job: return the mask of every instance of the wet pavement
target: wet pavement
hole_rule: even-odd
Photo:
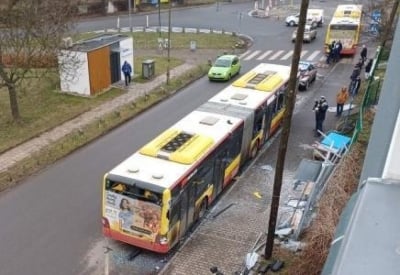
[[[210,268],[215,267],[224,274],[232,274],[243,271],[246,256],[256,245],[258,239],[260,244],[258,252],[262,254],[263,250],[262,242],[265,242],[270,208],[275,166],[280,135],[276,135],[265,147],[253,164],[243,173],[210,211],[202,223],[188,239],[162,271],[161,274],[211,274]],[[286,211],[285,203],[291,198],[298,196],[298,191],[293,190],[294,175],[302,158],[311,158],[312,154],[306,145],[311,145],[316,139],[313,132],[314,122],[314,114],[312,110],[314,99],[323,94],[331,107],[324,125],[324,131],[334,129],[338,119],[334,116],[336,94],[340,87],[348,84],[348,80],[353,68],[353,59],[343,59],[338,63],[324,70],[322,80],[314,84],[316,89],[308,92],[301,92],[297,97],[306,97],[300,104],[296,105],[295,114],[292,120],[292,127],[289,141],[282,186],[280,214]]]

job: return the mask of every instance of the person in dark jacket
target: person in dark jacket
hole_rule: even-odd
[[[126,61],[125,61],[122,67],[122,71],[124,75],[125,81],[125,85],[128,86],[128,85],[131,81],[131,77],[132,69],[131,65]]]
[[[316,127],[315,132],[315,136],[317,137],[321,136],[321,132],[323,132],[323,123],[325,119],[327,110],[328,108],[329,107],[325,97],[323,96],[321,96],[320,100],[315,102],[315,104],[313,108],[313,110],[315,113]]]
[[[370,58],[365,68],[365,79],[368,79],[370,75],[371,68],[372,68],[373,61],[372,57],[371,60]]]
[[[367,57],[367,49],[365,45],[363,45],[362,48],[360,55],[363,63],[366,61]]]

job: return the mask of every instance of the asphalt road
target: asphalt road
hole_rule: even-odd
[[[125,124],[117,129],[26,180],[14,189],[0,195],[0,238],[1,242],[0,273],[13,275],[26,274],[69,274],[98,274],[103,268],[103,246],[107,246],[101,234],[101,179],[105,172],[117,164],[152,138],[209,98],[226,85],[221,83],[210,83],[204,77],[161,104]],[[293,29],[285,27],[282,22],[248,17],[247,13],[252,7],[247,4],[223,4],[218,12],[214,6],[204,7],[173,12],[174,24],[189,27],[212,27],[229,30],[236,28],[254,38],[254,46],[242,58],[244,72],[258,63],[268,59],[258,59],[267,51],[290,51],[293,46],[289,39]],[[116,18],[93,20],[78,24],[81,30],[93,30],[114,22]],[[322,35],[320,39],[304,47],[311,53],[321,49]],[[315,91],[311,90],[300,96],[299,101],[314,97]],[[290,57],[285,59],[281,57],[271,62],[290,65]],[[135,15],[134,24],[143,25],[144,17]],[[239,21],[238,16],[241,13],[246,15]],[[155,20],[156,15],[152,15],[151,22]],[[162,22],[166,22],[164,13]],[[192,25],[183,25],[188,21]],[[256,51],[261,51],[250,58]],[[328,73],[322,70],[322,74]]]

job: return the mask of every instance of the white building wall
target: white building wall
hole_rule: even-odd
[[[81,52],[69,51],[63,50],[58,58],[59,64],[60,80],[61,92],[71,92],[80,94],[90,96],[90,89],[89,74],[87,52]]]
[[[133,37],[132,39],[131,37],[124,40],[120,41],[120,60],[121,68],[124,62],[124,61],[128,61],[128,63],[130,63],[132,67],[132,75],[134,71],[134,62],[133,43]],[[122,80],[125,78],[120,67],[121,78]]]

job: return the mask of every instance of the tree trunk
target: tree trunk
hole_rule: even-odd
[[[382,48],[384,48],[387,41],[389,37],[391,32],[392,32],[394,19],[396,15],[397,9],[398,11],[399,2],[400,2],[399,0],[395,0],[393,4],[393,5],[388,22],[384,31],[381,44]]]
[[[16,88],[14,83],[9,85],[8,86],[9,98],[10,102],[10,106],[13,119],[17,121],[18,120],[20,119],[19,107],[18,104]]]

